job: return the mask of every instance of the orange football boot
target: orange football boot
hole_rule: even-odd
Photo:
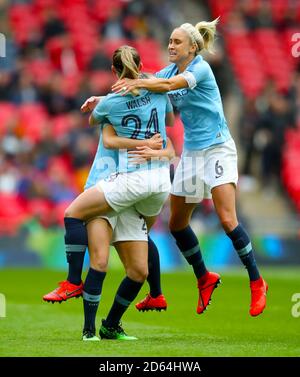
[[[148,293],[144,299],[135,305],[136,309],[140,311],[144,311],[155,310],[159,311],[168,309],[167,308],[167,303],[165,298],[163,294],[161,294],[155,298],[154,298]]]
[[[204,276],[198,279],[198,284],[199,296],[197,308],[197,312],[198,314],[202,314],[210,303],[212,294],[215,288],[221,283],[220,276],[219,274],[212,272],[207,272]]]
[[[80,285],[76,285],[71,283],[67,280],[66,280],[59,283],[59,287],[47,294],[43,296],[43,300],[48,302],[52,302],[52,303],[65,301],[73,297],[78,297],[82,296],[83,288],[83,282],[80,283]]]
[[[260,277],[259,279],[254,281],[250,281],[251,297],[250,311],[249,312],[251,316],[257,316],[262,313],[266,306],[266,296],[268,289],[268,284]]]

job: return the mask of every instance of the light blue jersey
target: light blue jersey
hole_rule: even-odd
[[[100,130],[100,136],[97,151],[91,168],[84,188],[85,190],[95,185],[99,180],[107,178],[111,174],[117,171],[118,167],[118,150],[107,149],[103,146],[102,137],[102,133]]]
[[[188,150],[200,150],[218,144],[223,143],[230,139],[231,137],[224,114],[220,93],[213,73],[208,63],[199,55],[197,55],[182,74],[189,84],[189,88],[185,88],[177,90],[171,91],[168,94],[173,106],[177,108],[180,114],[184,127],[184,148]],[[176,64],[171,64],[156,74],[156,77],[163,78],[170,78],[178,74],[178,69]]]
[[[139,96],[133,96],[131,93],[124,96],[115,93],[109,94],[96,106],[92,114],[94,119],[100,123],[104,123],[111,124],[114,128],[118,136],[133,139],[150,139],[155,133],[160,133],[164,141],[164,148],[166,145],[166,136],[165,121],[166,113],[173,110],[167,95],[149,92],[145,90],[141,90]],[[157,161],[138,165],[128,164],[127,151],[120,151],[119,156],[119,172],[129,172],[141,169],[155,168],[161,166],[165,166],[167,162]]]

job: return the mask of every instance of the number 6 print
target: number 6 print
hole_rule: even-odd
[[[223,166],[219,165],[219,160],[217,160],[215,166],[216,179],[217,178],[218,178],[222,176],[224,172],[224,170]]]

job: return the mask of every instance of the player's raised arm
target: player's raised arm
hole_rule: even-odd
[[[102,96],[91,96],[84,102],[80,109],[81,111],[81,112],[85,113],[92,112],[96,106],[101,100],[104,97]]]

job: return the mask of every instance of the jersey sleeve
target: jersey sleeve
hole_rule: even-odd
[[[109,111],[106,99],[104,99],[98,103],[94,109],[92,113],[93,118],[100,124],[106,123],[107,121],[107,117],[109,113]]]
[[[186,80],[190,89],[194,89],[195,88],[197,84],[206,79],[209,73],[209,67],[203,60],[199,63],[191,66],[187,68],[184,72],[179,74],[181,76]]]
[[[102,131],[105,127],[109,126],[113,126],[109,121],[108,119],[105,119],[101,125],[101,129]]]
[[[173,107],[171,102],[168,96],[166,96],[167,98],[166,109],[166,113],[174,112],[173,111]]]
[[[155,73],[154,76],[157,78],[168,78],[168,74],[167,76],[168,71],[167,68],[169,67],[166,67],[161,70]]]

